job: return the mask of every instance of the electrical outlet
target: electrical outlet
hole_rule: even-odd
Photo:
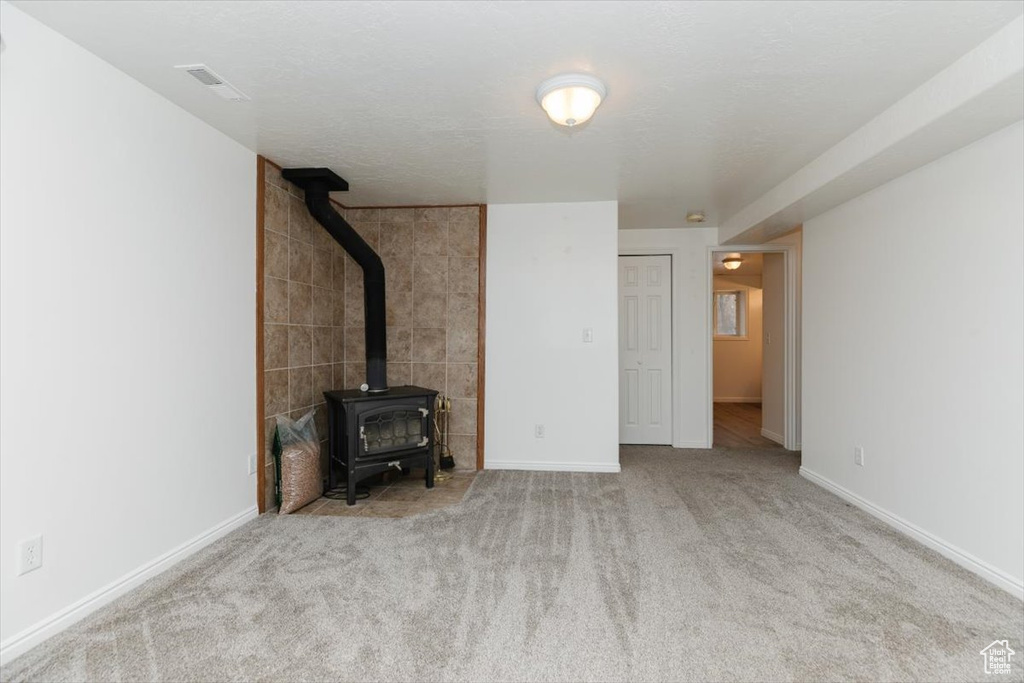
[[[543,424],[536,424],[535,427],[535,437],[539,439],[540,438],[544,438],[545,434],[545,428]]]
[[[248,456],[248,472],[251,476],[256,473],[257,465],[257,457],[255,453],[253,453]]]
[[[857,445],[854,449],[854,461],[855,465],[860,466],[864,466],[864,449]]]
[[[593,328],[588,327],[583,329],[583,343],[593,343]]]
[[[19,543],[19,567],[18,574],[21,575],[42,567],[42,536],[37,536],[32,538],[24,540]]]

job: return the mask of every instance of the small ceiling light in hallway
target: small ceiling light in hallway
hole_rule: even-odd
[[[560,125],[571,127],[581,124],[590,119],[607,94],[607,90],[603,82],[595,77],[584,74],[563,74],[544,81],[538,87],[536,95],[538,102],[552,121]]]
[[[728,270],[734,270],[738,269],[743,262],[742,258],[735,256],[731,256],[723,259],[723,266]]]

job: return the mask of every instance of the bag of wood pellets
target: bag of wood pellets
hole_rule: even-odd
[[[280,514],[287,514],[299,509],[320,497],[322,493],[322,481],[320,453],[320,445],[315,426],[315,408],[297,420],[292,420],[285,416],[278,416],[273,448],[277,478],[276,495]]]

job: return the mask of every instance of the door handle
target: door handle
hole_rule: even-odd
[[[642,365],[643,363],[643,361],[639,360],[637,362],[638,365]]]

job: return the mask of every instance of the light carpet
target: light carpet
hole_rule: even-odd
[[[986,680],[979,651],[994,640],[1009,639],[1018,660],[1006,680],[1021,680],[1024,639],[1023,603],[798,476],[798,456],[782,451],[684,451],[658,447],[623,447],[621,474],[485,471],[478,476],[461,505],[406,519],[264,515],[16,660],[0,672],[3,681],[338,681],[729,680],[758,681],[869,680]]]

